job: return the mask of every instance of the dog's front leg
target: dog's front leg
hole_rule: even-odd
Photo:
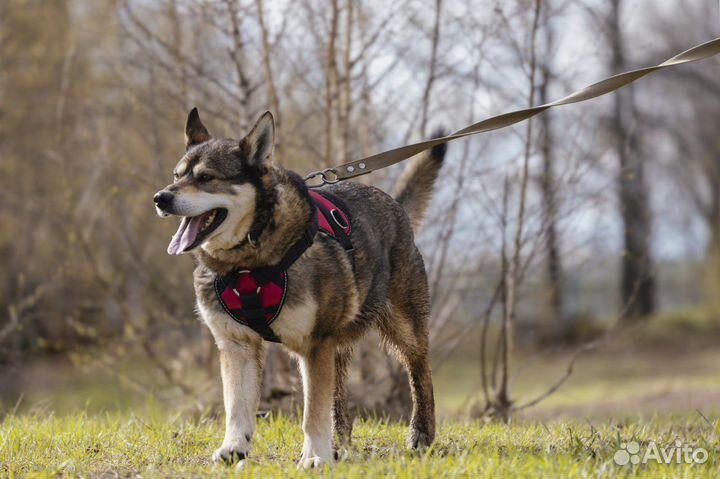
[[[243,460],[248,456],[252,437],[255,426],[255,418],[260,396],[263,360],[263,346],[262,341],[241,343],[228,341],[219,345],[224,402],[226,417],[226,426],[225,437],[221,447],[213,453],[213,462],[223,461],[228,464]]]
[[[308,355],[301,357],[300,368],[303,381],[304,397],[304,415],[303,420],[304,444],[301,458],[298,467],[307,468],[317,467],[333,461],[332,442],[332,410],[335,380],[335,343],[329,340],[325,340],[313,345]]]

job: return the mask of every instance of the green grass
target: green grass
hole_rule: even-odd
[[[115,379],[93,373],[78,375],[57,362],[25,371],[37,378],[23,389],[22,401],[9,394],[0,406],[0,477],[319,477],[401,477],[405,478],[466,477],[718,477],[720,468],[720,384],[717,324],[701,314],[675,313],[616,337],[579,359],[572,376],[561,389],[537,407],[517,415],[512,425],[454,420],[465,415],[471,398],[480,390],[480,365],[471,351],[456,355],[434,373],[435,394],[440,420],[436,443],[422,454],[405,450],[406,425],[378,420],[356,420],[353,444],[346,459],[331,468],[308,472],[295,470],[303,440],[298,418],[279,415],[259,422],[250,459],[242,471],[209,463],[212,452],[223,440],[222,418],[198,418],[167,412],[181,409],[175,402],[170,408],[131,394]],[[511,396],[520,403],[542,392],[564,372],[572,351],[533,350],[518,352],[513,367]],[[635,466],[618,466],[612,459],[620,444],[636,439],[645,449],[651,440],[664,447],[678,440],[709,451],[709,460],[704,465],[647,463]]]
[[[217,420],[185,420],[156,413],[143,417],[113,414],[89,416],[83,413],[61,417],[46,415],[6,416],[0,427],[0,477],[112,476],[175,477],[224,477],[236,475],[243,477],[370,477],[387,476],[412,478],[513,476],[518,477],[717,477],[720,423],[706,420],[698,414],[641,417],[598,423],[581,420],[516,422],[512,425],[450,422],[441,423],[435,444],[422,454],[408,451],[404,448],[405,425],[372,420],[356,422],[354,441],[347,458],[332,468],[309,472],[297,471],[295,465],[302,443],[302,435],[298,421],[282,416],[260,421],[255,436],[251,458],[239,474],[232,468],[211,465],[209,457],[222,440],[222,427]],[[671,444],[676,438],[709,451],[709,460],[703,465],[669,465],[653,463],[619,466],[614,463],[613,456],[620,442],[634,440],[644,444],[653,440],[662,445]]]

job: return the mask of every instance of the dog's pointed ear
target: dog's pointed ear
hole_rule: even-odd
[[[186,123],[185,132],[185,138],[186,148],[205,142],[211,139],[211,135],[201,121],[197,108],[193,108],[189,113]]]
[[[266,111],[258,120],[250,132],[241,142],[241,147],[243,151],[245,160],[249,166],[258,167],[262,166],[272,161],[271,157],[274,149],[275,133],[274,118],[270,112]]]

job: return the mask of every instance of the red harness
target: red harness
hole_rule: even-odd
[[[270,324],[279,316],[286,298],[288,283],[287,269],[312,245],[316,234],[320,232],[333,238],[341,244],[348,254],[352,254],[352,244],[350,239],[351,219],[346,208],[339,208],[342,203],[338,198],[325,192],[321,193],[310,190],[309,196],[316,209],[311,224],[301,239],[293,245],[277,265],[253,270],[236,270],[225,276],[216,276],[214,286],[217,298],[225,311],[236,321],[251,328],[266,340],[273,342],[281,342],[280,338],[270,329]]]

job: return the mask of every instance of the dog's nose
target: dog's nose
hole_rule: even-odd
[[[171,205],[174,195],[167,191],[158,191],[154,196],[154,201],[157,207],[161,209],[166,209]]]

